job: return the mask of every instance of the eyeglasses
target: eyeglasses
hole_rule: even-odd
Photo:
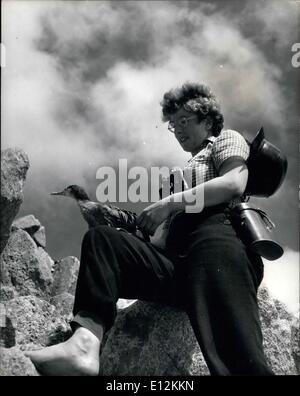
[[[178,125],[184,128],[186,128],[189,120],[194,119],[198,117],[197,115],[192,115],[194,116],[186,117],[184,116],[180,118],[177,122]],[[168,130],[173,133],[175,133],[175,122],[170,121],[168,124]]]

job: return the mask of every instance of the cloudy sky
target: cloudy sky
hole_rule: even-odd
[[[74,183],[84,186],[94,201],[99,182],[96,178],[97,168],[104,166],[118,167],[119,158],[126,158],[129,166],[183,166],[189,157],[169,134],[161,119],[159,103],[164,92],[187,81],[206,82],[220,99],[225,118],[225,126],[240,131],[251,141],[262,124],[265,128],[267,138],[282,149],[288,158],[289,166],[287,177],[281,189],[269,199],[251,200],[267,211],[277,226],[276,236],[287,252],[276,262],[266,262],[266,282],[274,293],[295,310],[298,298],[298,165],[299,95],[297,91],[299,70],[291,65],[292,44],[299,41],[300,2],[283,0],[257,1],[42,1],[3,0],[2,5],[2,40],[6,49],[5,66],[2,71],[2,147],[21,147],[29,156],[31,165],[27,178],[24,203],[18,215],[34,214],[45,225],[47,234],[47,250],[55,260],[72,254],[79,257],[81,239],[86,229],[75,202],[62,198],[48,196],[50,192]],[[132,204],[121,203],[121,207],[135,209]],[[146,204],[139,204],[134,207],[139,212]]]

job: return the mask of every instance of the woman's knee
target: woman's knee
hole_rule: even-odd
[[[124,241],[124,237],[121,232],[116,229],[116,228],[104,225],[91,228],[85,233],[83,238],[82,245],[82,251],[88,252],[94,255],[110,255],[114,252],[121,251],[125,243]]]
[[[104,225],[94,227],[90,228],[89,229],[84,235],[83,238],[83,243],[88,242],[95,238],[95,235],[100,236],[104,236],[109,234],[112,228],[110,226]]]

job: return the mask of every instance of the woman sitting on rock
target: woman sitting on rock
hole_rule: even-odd
[[[192,179],[188,189],[164,198],[144,209],[138,218],[138,226],[152,236],[163,221],[171,220],[165,247],[162,249],[127,232],[104,226],[90,229],[83,238],[81,260],[74,306],[72,328],[74,332],[71,338],[63,343],[27,353],[40,372],[45,375],[97,375],[99,371],[99,353],[103,334],[112,327],[117,314],[116,303],[119,298],[138,299],[180,306],[186,310],[211,375],[273,375],[264,357],[257,301],[257,290],[263,276],[263,264],[261,258],[248,250],[237,236],[230,219],[230,208],[240,201],[246,186],[248,175],[246,161],[249,155],[249,145],[237,131],[223,130],[223,116],[216,98],[206,85],[187,83],[180,88],[169,91],[163,96],[162,105],[163,121],[168,122],[168,128],[184,151],[190,152],[192,156],[186,169],[191,171]]]

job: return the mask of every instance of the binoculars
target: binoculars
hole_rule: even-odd
[[[249,204],[244,202],[236,205],[232,210],[232,222],[240,238],[247,247],[261,256],[271,261],[280,258],[284,252],[283,248],[272,238],[272,231],[275,226],[264,211]]]

